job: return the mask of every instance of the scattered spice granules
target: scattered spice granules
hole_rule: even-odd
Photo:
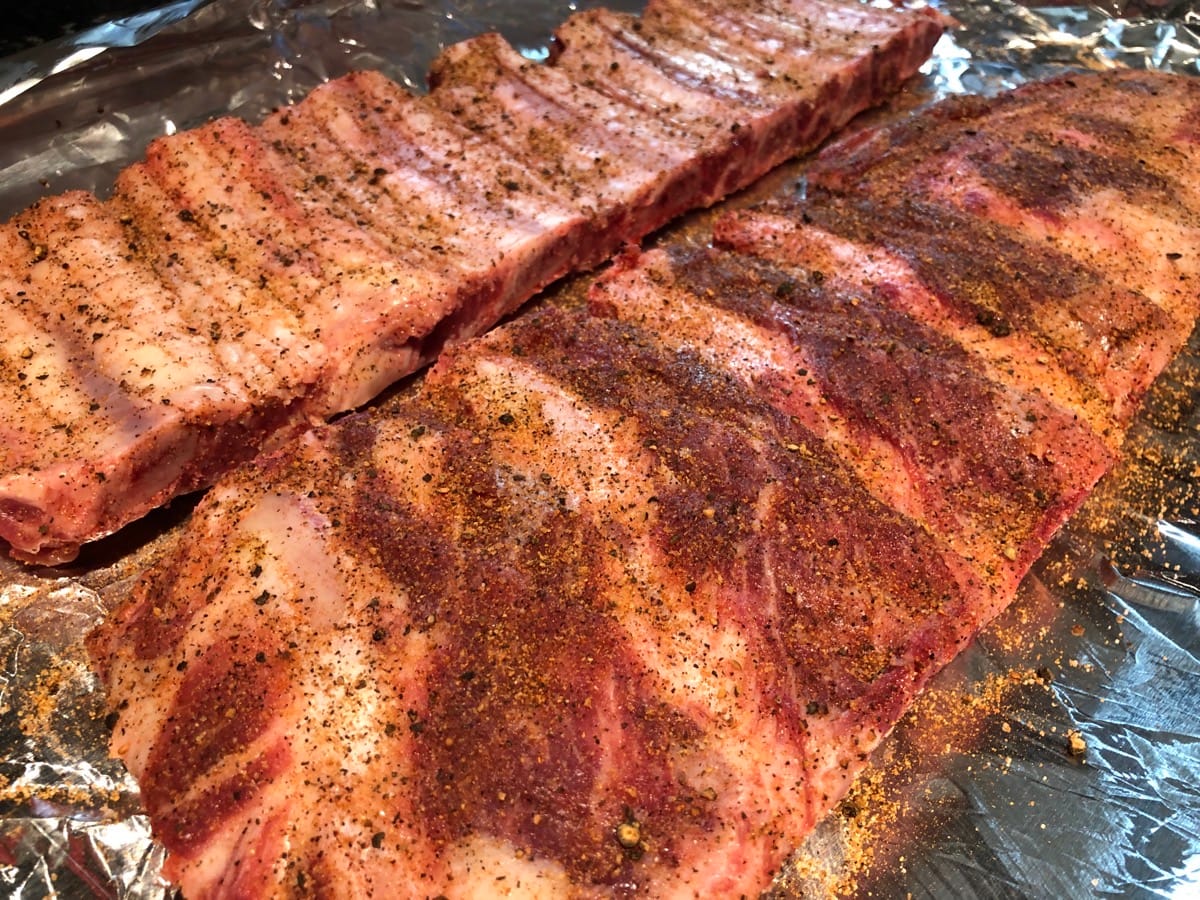
[[[927,795],[925,786],[931,774],[943,768],[941,761],[953,755],[1000,756],[1005,772],[1013,759],[1002,754],[989,738],[1012,735],[1017,711],[1028,706],[1018,698],[1018,692],[1049,691],[1053,676],[1043,667],[1036,669],[1021,668],[991,674],[969,687],[935,685],[925,690],[876,755],[874,765],[862,773],[837,808],[821,823],[815,836],[789,862],[772,893],[772,897],[826,897],[873,896],[867,885],[872,866],[890,863],[903,866],[901,842],[921,838],[909,830],[910,820],[921,821],[914,807],[938,802]],[[895,827],[903,819],[904,828]]]

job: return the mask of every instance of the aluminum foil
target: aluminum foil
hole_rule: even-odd
[[[942,674],[877,754],[874,766],[799,852],[772,892],[781,897],[823,895],[949,898],[1200,897],[1200,460],[1200,335],[1159,382],[1129,438],[1125,458],[1027,577],[1018,601]],[[531,60],[545,57],[552,28],[587,2],[491,0],[181,0],[0,61],[0,215],[10,215],[40,196],[78,187],[105,193],[118,169],[139,157],[148,140],[227,112],[252,119],[353,68],[376,67],[416,91],[439,48],[485,30],[500,30]],[[39,571],[0,561],[0,894],[15,897],[163,898],[173,893],[159,878],[162,856],[139,809],[136,785],[105,752],[105,712],[80,642],[186,518],[193,501],[185,499],[85,551],[71,567]],[[1103,7],[1027,7],[996,0],[949,0],[936,4],[964,25],[940,42],[923,78],[887,116],[953,92],[993,93],[1067,68],[1152,67],[1200,75],[1200,10],[1175,0],[1114,0]],[[796,178],[800,162],[747,195],[752,198]],[[659,240],[686,240],[694,223],[666,232]],[[642,2],[624,0],[605,5],[636,11]]]

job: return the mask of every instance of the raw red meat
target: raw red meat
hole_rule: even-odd
[[[46,199],[0,227],[0,280],[4,284],[0,367],[6,440],[0,461],[0,535],[19,559],[54,563],[181,493],[197,488],[312,422],[358,406],[435,357],[443,345],[484,331],[555,278],[596,263],[687,209],[708,204],[819,141],[858,112],[894,92],[928,55],[945,22],[934,13],[869,9],[851,1],[806,0],[791,4],[735,2],[718,18],[694,20],[669,4],[651,4],[644,18],[583,13],[564,25],[559,53],[550,67],[531,63],[493,34],[449,48],[433,68],[431,94],[417,99],[377,74],[359,72],[325,85],[257,127],[229,118],[153,142],[143,160],[121,173],[109,202],[78,194]]]
[[[1196,149],[1171,112],[1198,108],[1200,83],[1176,76],[1110,73],[1034,85],[999,100],[955,102],[828,150],[813,171],[808,197],[726,217],[716,231],[727,247],[630,251],[592,289],[589,310],[540,309],[444,354],[415,394],[322,428],[218,485],[205,499],[181,540],[91,644],[116,714],[112,746],[139,780],[156,833],[170,852],[168,871],[188,896],[329,895],[740,896],[760,893],[820,816],[832,807],[921,687],[1009,600],[1035,556],[1115,457],[1138,394],[1186,337],[1197,310],[1189,157]],[[1100,150],[1058,173],[1056,197],[1016,188],[1031,158],[996,147],[1031,128]],[[1066,237],[1087,230],[1125,238],[1118,256],[1087,256]],[[1111,178],[1124,159],[1140,160],[1143,182]],[[1135,241],[1124,216],[1154,223],[1154,236]],[[1032,141],[1023,146],[1054,159],[1067,145]],[[913,226],[920,213],[959,232]],[[974,181],[967,161],[992,165]],[[1099,342],[1085,354],[1077,329]]]

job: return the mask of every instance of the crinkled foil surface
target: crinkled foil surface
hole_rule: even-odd
[[[1200,337],[1160,380],[1128,440],[1125,458],[1037,564],[1016,603],[947,669],[877,754],[875,765],[798,853],[772,892],[781,897],[824,895],[949,898],[1200,897],[1200,529]],[[139,157],[149,139],[227,112],[253,119],[351,68],[374,67],[417,90],[438,48],[486,30],[499,29],[531,59],[543,58],[552,29],[583,3],[542,0],[340,0],[318,3],[229,0],[179,0],[156,11],[109,24],[0,62],[0,215],[10,215],[40,196],[80,186],[104,193],[119,167]],[[151,840],[132,780],[106,754],[102,703],[80,643],[188,514],[186,499],[86,551],[70,568],[37,571],[0,561],[0,896],[162,898],[173,893],[158,877],[163,852]],[[992,93],[1070,67],[1154,67],[1200,75],[1200,12],[1191,1],[1133,0],[1100,7],[1025,7],[996,0],[943,0],[964,28],[940,43],[924,77],[887,116],[956,91]],[[748,195],[783,189],[803,171],[800,162]],[[682,241],[702,232],[693,221],[657,238]],[[642,3],[618,0],[607,5],[636,11]]]

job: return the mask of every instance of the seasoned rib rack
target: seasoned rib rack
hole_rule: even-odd
[[[828,150],[812,169],[808,200],[784,199],[718,222],[718,247],[630,251],[593,287],[588,310],[540,309],[444,353],[415,394],[320,429],[213,488],[173,550],[91,643],[116,716],[112,747],[138,779],[172,876],[191,897],[311,892],[327,895],[739,896],[757,894],[849,783],[926,682],[1011,600],[1029,565],[1114,459],[1139,395],[1187,337],[1197,312],[1193,137],[1175,123],[1200,115],[1200,82],[1161,74],[1107,73],[1033,84],[997,100],[952,103]],[[1037,159],[1005,151],[1009,136],[1043,134]],[[1049,192],[1024,185],[1068,155]],[[1129,159],[1146,168],[1139,183],[1111,177]],[[915,215],[959,231],[912,228]],[[1153,227],[1129,231],[1126,214]]]

